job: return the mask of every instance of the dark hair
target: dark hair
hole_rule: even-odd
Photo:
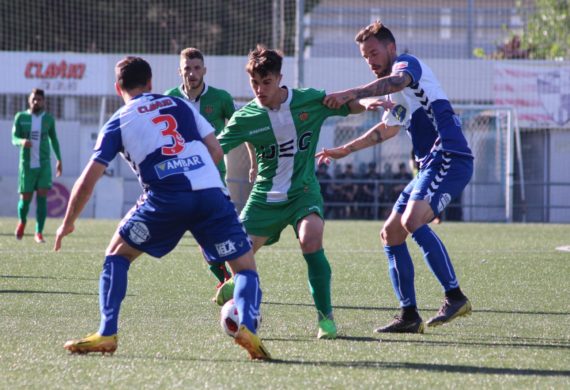
[[[279,51],[265,48],[264,46],[258,44],[256,48],[249,53],[248,58],[248,62],[246,66],[246,70],[251,77],[256,73],[263,77],[267,76],[269,74],[280,74],[283,60],[283,56]]]
[[[30,95],[37,95],[43,97],[45,97],[45,94],[43,89],[35,88],[31,91]]]
[[[118,62],[115,67],[115,73],[116,81],[121,89],[127,91],[139,87],[144,87],[152,77],[152,71],[150,65],[143,59],[139,57],[128,56]]]
[[[203,63],[204,61],[204,57],[203,55],[198,49],[190,47],[191,48],[186,48],[181,51],[180,56],[181,59],[185,58],[186,59],[200,59]]]
[[[358,43],[362,43],[372,37],[375,37],[379,42],[396,43],[395,39],[391,31],[381,22],[377,20],[359,31],[354,40]]]

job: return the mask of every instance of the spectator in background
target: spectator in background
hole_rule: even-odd
[[[398,165],[398,172],[393,175],[393,180],[397,181],[392,188],[391,199],[392,202],[396,201],[400,193],[401,193],[408,183],[413,178],[412,174],[407,171],[407,163],[403,162]]]
[[[368,165],[368,169],[362,178],[367,181],[362,184],[358,198],[360,199],[358,200],[368,204],[362,207],[362,216],[366,219],[374,219],[378,216],[375,212],[374,203],[376,201],[380,201],[382,190],[382,186],[375,181],[380,180],[380,175],[377,171],[377,164],[371,161]]]
[[[13,145],[20,147],[19,180],[19,187],[20,199],[18,203],[18,215],[19,221],[15,233],[16,239],[21,240],[24,234],[29,208],[34,190],[36,194],[36,216],[35,239],[36,243],[44,243],[43,230],[47,216],[47,194],[52,185],[51,157],[50,148],[54,151],[57,160],[56,167],[56,178],[62,175],[62,164],[60,148],[55,128],[55,119],[45,111],[45,92],[40,89],[33,89],[28,99],[29,109],[16,114],[12,131],[12,141]]]
[[[315,173],[320,186],[321,194],[323,198],[324,202],[324,210],[325,218],[329,217],[332,211],[331,206],[327,204],[334,201],[334,196],[332,178],[328,171],[328,165],[323,163],[318,165],[316,173]]]
[[[354,181],[358,179],[357,175],[353,172],[353,165],[350,163],[346,163],[344,172],[337,178],[342,182],[339,183],[341,187],[341,201],[345,203],[343,216],[348,219],[352,218],[356,216],[357,207],[356,202],[357,200],[358,184]]]

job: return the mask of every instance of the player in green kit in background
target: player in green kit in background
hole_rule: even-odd
[[[227,91],[213,87],[205,83],[204,77],[208,71],[204,64],[204,56],[197,48],[186,48],[180,52],[180,58],[179,73],[182,79],[182,84],[174,88],[167,90],[164,94],[170,96],[174,96],[186,99],[191,102],[201,115],[207,119],[214,128],[217,136],[224,127],[235,111],[235,105],[232,97]],[[223,159],[218,165],[221,174],[222,180],[225,180],[226,170]]]
[[[18,240],[22,239],[27,221],[27,217],[34,190],[36,194],[36,203],[37,201],[35,239],[36,243],[44,243],[43,230],[47,215],[47,194],[52,185],[51,159],[50,144],[56,156],[56,177],[62,176],[62,164],[59,144],[55,128],[55,120],[49,113],[45,112],[45,95],[42,89],[33,89],[28,99],[29,109],[16,114],[12,131],[12,144],[21,148],[19,168],[19,187],[20,199],[18,203],[18,214],[19,222],[15,231],[15,235]]]
[[[204,56],[197,48],[186,48],[180,52],[180,62],[178,71],[182,79],[182,84],[177,87],[168,90],[163,94],[178,97],[189,100],[204,118],[205,117],[215,130],[217,136],[235,111],[235,105],[232,97],[227,91],[207,85],[204,80],[207,70],[204,64]],[[221,287],[224,281],[232,277],[224,263],[209,263],[209,268],[219,282],[217,288]],[[222,179],[225,184],[226,168],[223,158],[217,166]]]
[[[350,107],[345,105],[338,109],[330,109],[322,104],[325,94],[322,90],[310,89],[291,89],[280,85],[281,78],[282,55],[276,51],[259,46],[249,54],[246,69],[250,77],[250,84],[256,98],[237,111],[232,117],[218,138],[225,154],[245,141],[253,145],[257,156],[258,176],[248,200],[240,216],[253,242],[255,253],[262,245],[270,245],[278,241],[281,231],[290,225],[294,228],[304,257],[307,263],[309,284],[318,314],[318,339],[334,339],[337,335],[331,300],[331,269],[323,248],[323,234],[324,230],[323,201],[315,174],[314,156],[323,122],[330,116],[344,116],[364,110],[358,102],[352,102]]]

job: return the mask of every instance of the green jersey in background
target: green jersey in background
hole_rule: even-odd
[[[55,129],[55,120],[48,112],[42,112],[37,115],[33,114],[29,111],[23,111],[17,113],[15,117],[12,132],[12,143],[16,146],[20,146],[20,170],[25,169],[31,169],[51,166],[50,153],[50,144],[56,156],[57,160],[61,160],[60,148]],[[32,143],[31,148],[24,148],[21,144],[23,139],[29,139]]]
[[[225,125],[227,119],[230,119],[235,111],[235,107],[232,96],[227,91],[204,84],[204,91],[198,96],[196,100],[190,100],[183,89],[183,85],[168,90],[163,94],[170,96],[180,97],[190,101],[203,117],[205,117],[214,128],[216,136],[221,132]],[[226,169],[223,159],[218,165],[221,176],[225,182]]]

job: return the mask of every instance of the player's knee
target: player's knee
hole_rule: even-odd
[[[315,237],[305,236],[299,238],[300,246],[303,253],[313,253],[321,249],[322,247],[322,241]]]
[[[407,233],[402,226],[396,226],[393,224],[388,224],[390,225],[385,225],[382,229],[380,233],[380,237],[381,241],[384,246],[389,245],[399,245],[403,243],[406,239]]]
[[[409,214],[405,215],[404,215],[402,219],[402,224],[404,228],[407,232],[412,233],[424,224],[425,224],[416,214],[412,213]]]

